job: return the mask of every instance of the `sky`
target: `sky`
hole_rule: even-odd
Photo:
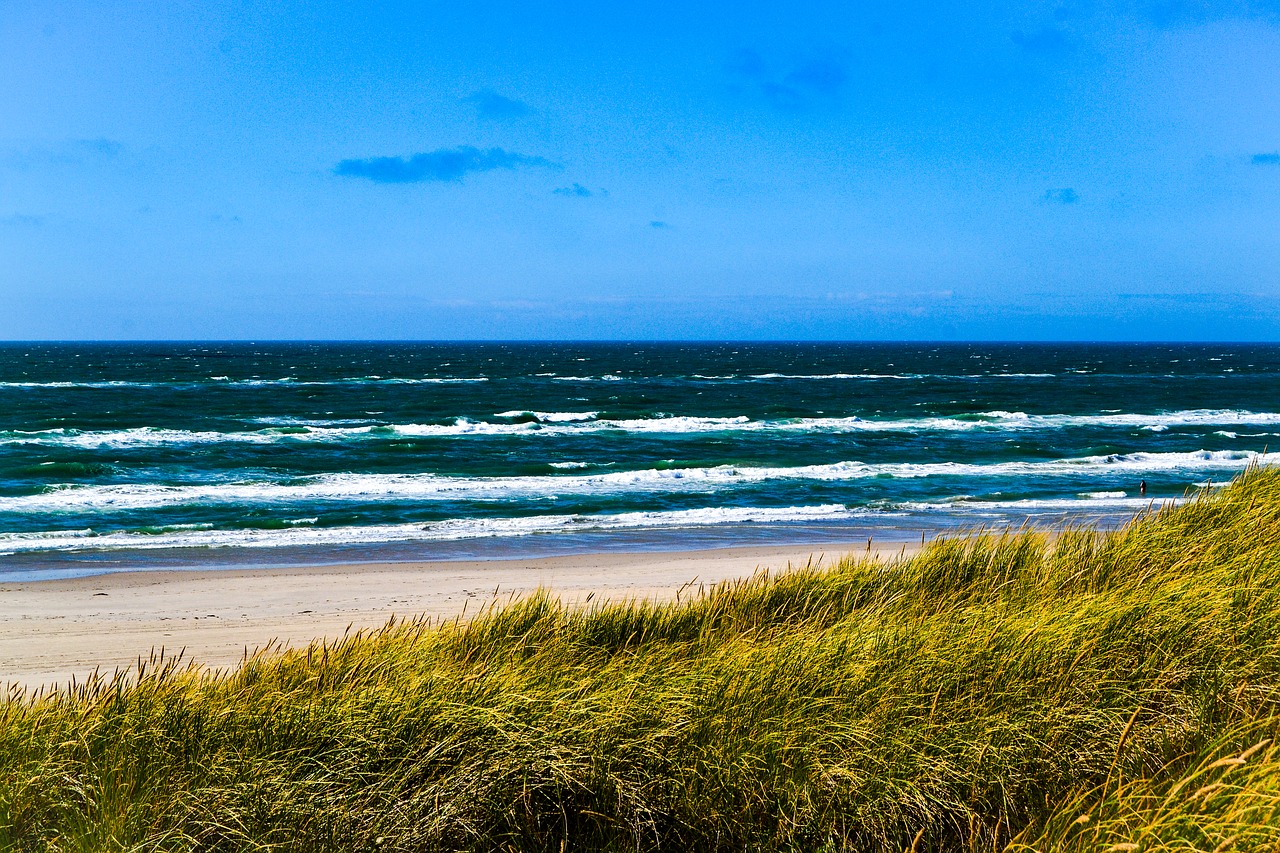
[[[1280,1],[1157,0],[1030,2],[514,2],[34,2],[0,1],[0,339],[413,339],[1280,340]]]

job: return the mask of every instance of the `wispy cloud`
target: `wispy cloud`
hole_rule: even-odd
[[[589,198],[598,195],[608,195],[607,191],[602,189],[593,191],[575,182],[569,187],[556,188],[552,192],[557,195],[568,197]]]
[[[497,120],[522,118],[533,113],[534,109],[524,102],[504,96],[491,89],[482,89],[461,100],[474,107],[481,118]]]
[[[807,100],[802,93],[793,87],[770,80],[760,82],[760,90],[772,106],[787,110],[803,108],[806,104]]]
[[[0,216],[0,226],[19,228],[33,228],[42,226],[45,222],[45,216],[32,215],[17,213],[8,215]]]
[[[95,138],[78,140],[74,143],[76,147],[84,151],[101,157],[112,158],[120,154],[123,149],[122,143],[106,138]]]
[[[785,76],[783,82],[787,85],[809,92],[829,95],[834,93],[843,85],[848,77],[844,66],[830,59],[817,59],[806,62],[790,72]]]
[[[61,166],[78,165],[115,160],[124,150],[123,144],[117,141],[105,138],[67,140],[51,145],[41,144],[21,150],[14,150],[0,156],[0,163],[22,169],[44,166]]]
[[[1043,202],[1067,205],[1076,203],[1080,198],[1073,188],[1053,188],[1045,191],[1041,199]]]
[[[361,178],[380,183],[459,182],[469,173],[526,167],[558,168],[556,164],[542,157],[524,155],[497,148],[483,150],[470,146],[461,146],[456,148],[435,150],[404,157],[382,157],[342,160],[334,168],[334,174],[345,177]]]
[[[749,48],[742,48],[733,52],[726,63],[726,70],[733,74],[751,78],[760,78],[768,73],[767,63],[757,51]]]
[[[807,59],[775,70],[756,50],[742,49],[732,55],[725,68],[734,76],[747,80],[771,105],[781,109],[800,109],[819,97],[829,98],[837,95],[849,76],[845,66],[836,60],[824,57]]]
[[[1219,21],[1260,19],[1275,22],[1280,21],[1280,6],[1273,2],[1252,0],[1140,0],[1137,7],[1140,14],[1157,27],[1170,28],[1202,25]]]
[[[1049,26],[1036,32],[1026,33],[1019,31],[1014,32],[1011,36],[1012,41],[1028,53],[1045,56],[1059,55],[1070,50],[1071,44],[1063,31],[1055,27]]]
[[[1280,166],[1280,152],[1274,152],[1270,153],[1260,153],[1252,155],[1251,162],[1255,165],[1276,165]]]

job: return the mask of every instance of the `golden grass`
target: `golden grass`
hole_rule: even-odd
[[[925,851],[1280,850],[1280,704],[1280,471],[1254,467],[1226,489],[1140,517],[1121,531],[981,534],[935,542],[913,559],[890,565],[857,560],[717,586],[672,604],[629,603],[574,610],[543,594],[442,626],[410,621],[303,650],[259,652],[233,673],[211,673],[157,658],[131,675],[0,703],[0,845],[18,850],[820,850]]]

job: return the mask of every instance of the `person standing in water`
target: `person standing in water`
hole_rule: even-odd
[[[1147,492],[1147,485],[1145,480],[1141,480],[1139,488],[1140,490],[1140,495],[1145,496]]]

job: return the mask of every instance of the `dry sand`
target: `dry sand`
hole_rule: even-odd
[[[850,551],[867,553],[865,545],[758,547],[667,553],[615,553],[518,560],[376,564],[249,570],[126,572],[78,579],[0,584],[0,682],[34,687],[67,683],[73,676],[80,680],[96,669],[107,672],[126,667],[162,646],[168,654],[185,648],[185,657],[214,668],[234,665],[249,651],[274,640],[294,646],[341,635],[349,628],[378,628],[392,617],[427,616],[443,619],[476,612],[497,595],[502,601],[546,587],[568,602],[637,598],[670,599],[684,586],[750,576],[759,569],[777,570],[819,561],[826,565]],[[899,555],[901,543],[873,549],[881,558]]]

